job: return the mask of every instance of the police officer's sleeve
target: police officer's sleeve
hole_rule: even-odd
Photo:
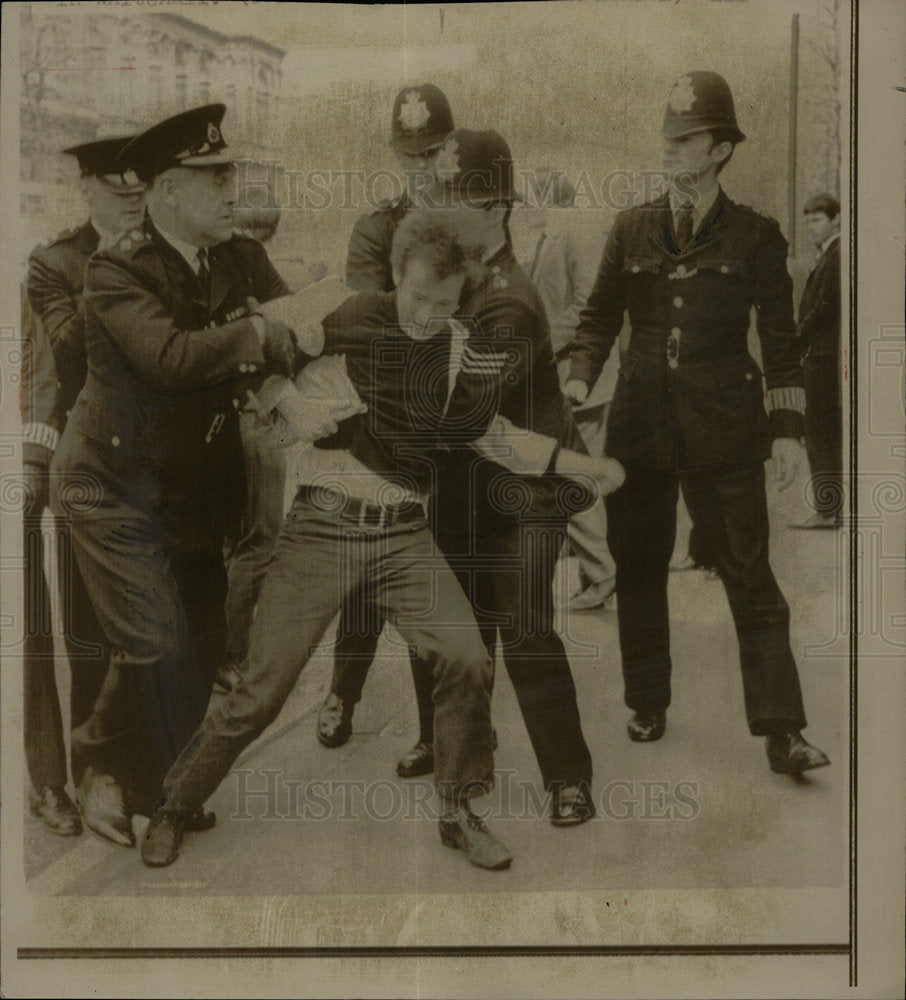
[[[55,419],[55,404],[57,392],[57,377],[53,353],[40,321],[35,314],[27,297],[23,297],[22,314],[21,404],[23,447],[22,459],[24,464],[48,465],[59,439],[59,428]]]
[[[161,393],[178,393],[195,390],[240,377],[247,372],[264,371],[265,359],[252,321],[247,316],[223,325],[199,330],[187,330],[177,327],[161,300],[145,285],[146,277],[135,270],[131,259],[103,252],[92,257],[86,271],[85,297],[90,310],[137,376]]]
[[[449,402],[445,424],[447,436],[456,433],[481,454],[514,472],[537,476],[545,471],[559,442],[555,437],[529,430],[527,426],[531,415],[526,408],[533,404],[532,367],[541,360],[536,356],[539,351],[546,351],[553,366],[552,352],[546,325],[525,302],[503,296],[492,296],[469,320],[473,334],[465,343],[455,385]]]
[[[256,290],[256,298],[262,303],[290,294],[291,290],[272,263],[264,247],[260,242],[249,238],[253,260],[254,286]]]
[[[85,340],[85,307],[82,295],[73,293],[61,271],[38,253],[33,253],[29,259],[27,285],[28,298],[34,312],[53,351],[57,367],[67,386],[67,394],[73,397],[67,401],[67,407],[74,402],[74,394],[69,387],[80,387],[84,382],[87,371]]]
[[[354,227],[348,246],[346,266],[346,283],[356,291],[390,291],[394,288],[390,260],[393,232],[393,227],[384,224],[382,215],[366,215],[359,218]]]
[[[800,438],[804,432],[805,399],[800,347],[793,309],[792,280],[787,269],[787,244],[775,220],[762,217],[756,234],[755,277],[756,324],[762,350],[762,358],[767,390],[767,400],[773,438]]]
[[[595,384],[619,334],[622,325],[626,302],[623,278],[623,232],[626,216],[620,215],[607,240],[592,290],[580,315],[575,337],[570,350],[571,366],[567,380],[583,380],[590,390]]]

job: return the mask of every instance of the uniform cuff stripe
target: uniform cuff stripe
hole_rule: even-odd
[[[805,393],[802,387],[781,387],[768,390],[767,397],[768,410],[787,410],[803,414],[805,413]]]
[[[59,434],[57,430],[50,426],[42,423],[28,423],[23,426],[23,443],[28,443],[42,446],[52,451],[54,451],[59,441]]]

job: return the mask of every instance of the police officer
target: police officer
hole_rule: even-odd
[[[143,183],[128,183],[117,170],[116,158],[131,137],[116,137],[88,142],[62,151],[76,159],[81,175],[79,189],[88,207],[89,219],[79,226],[64,231],[35,249],[29,257],[24,322],[27,350],[23,372],[24,470],[31,497],[25,513],[26,547],[25,747],[31,781],[30,808],[58,835],[78,834],[81,828],[77,810],[65,791],[67,772],[60,708],[55,681],[49,591],[44,575],[44,547],[40,521],[48,499],[48,469],[53,452],[86,375],[83,285],[87,259],[100,247],[111,246],[123,231],[141,224],[145,212]],[[62,603],[64,639],[72,674],[70,705],[71,727],[75,729],[88,717],[107,669],[109,650],[71,550],[69,537],[63,522],[53,522],[57,543],[58,584]],[[80,761],[72,758],[73,778],[77,783],[81,775]]]
[[[380,205],[373,213],[361,217],[356,223],[349,242],[346,266],[346,280],[348,285],[356,290],[391,291],[394,287],[390,258],[393,236],[400,221],[411,207],[436,195],[436,180],[433,164],[442,143],[455,126],[448,99],[437,86],[427,83],[404,88],[396,97],[393,106],[390,144],[405,178],[406,188],[398,197]]]
[[[800,303],[798,319],[799,334],[802,340],[804,383],[806,400],[805,441],[812,481],[813,514],[794,527],[807,529],[840,527],[842,505],[842,417],[839,364],[841,328],[840,293],[840,209],[838,199],[825,192],[806,201],[803,211],[810,234],[819,252],[817,263],[808,278]]]
[[[76,792],[87,826],[120,844],[133,846],[132,813],[150,814],[159,799],[161,779],[204,713],[223,643],[225,575],[221,552],[226,531],[234,525],[244,502],[242,453],[233,398],[236,382],[254,372],[294,370],[296,349],[290,329],[261,317],[258,303],[287,292],[258,241],[233,234],[232,207],[236,200],[235,170],[220,128],[225,106],[216,103],[173,116],[136,137],[119,153],[118,169],[134,182],[148,183],[148,219],[128,231],[115,245],[92,256],[85,275],[87,376],[55,455],[52,480],[54,508],[71,519],[76,557],[113,654],[104,686],[87,721],[73,735],[73,745],[88,763]],[[189,824],[209,826],[214,818],[199,813]]]
[[[608,422],[607,451],[626,465],[626,484],[608,500],[609,542],[617,564],[618,619],[627,705],[634,711],[628,735],[638,742],[662,737],[671,693],[667,585],[668,566],[675,539],[675,511],[679,483],[694,525],[715,562],[727,594],[738,634],[747,717],[751,734],[765,736],[771,769],[794,774],[828,763],[826,756],[800,736],[805,720],[797,671],[789,641],[789,610],[768,563],[768,524],[763,461],[773,453],[776,483],[781,490],[793,481],[799,461],[804,402],[785,241],[776,222],[728,199],[717,178],[744,137],[737,124],[732,96],[725,79],[711,71],[696,71],[683,75],[670,92],[663,127],[664,168],[670,180],[669,192],[657,200],[620,213],[609,236],[592,293],[580,319],[566,391],[575,401],[583,398],[610,353],[628,309],[632,332]],[[753,305],[762,350],[770,418],[765,411],[761,373],[747,350],[747,334]]]

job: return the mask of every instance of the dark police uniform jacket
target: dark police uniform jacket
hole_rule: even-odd
[[[759,463],[770,455],[772,437],[801,437],[804,406],[803,378],[792,306],[792,283],[786,267],[787,246],[776,221],[733,202],[721,190],[688,248],[680,254],[673,240],[668,196],[620,213],[608,239],[593,289],[580,318],[572,350],[570,377],[594,385],[619,333],[627,309],[632,331],[611,408],[607,434],[607,454],[620,460],[664,471]],[[771,416],[767,417],[761,371],[746,349],[751,307],[755,307]]]
[[[810,358],[839,358],[841,320],[840,311],[841,286],[840,261],[840,238],[836,237],[821,255],[815,267],[808,277],[800,302],[798,323],[800,336],[804,342],[800,344],[801,353]]]
[[[30,444],[43,448],[42,461],[48,461],[86,376],[84,277],[88,260],[99,244],[99,235],[88,220],[83,225],[65,230],[49,241],[35,248],[29,256],[27,283],[27,304],[23,306],[23,329],[27,332],[40,325],[40,332],[35,334],[36,359],[40,358],[40,341],[46,339],[51,349],[55,372],[51,381],[48,377],[34,381],[34,370],[23,375],[23,407],[26,447]]]
[[[236,411],[240,383],[264,369],[264,357],[253,324],[247,316],[246,300],[250,295],[263,302],[288,292],[258,241],[238,235],[210,249],[211,292],[209,305],[200,282],[181,254],[146,221],[142,228],[126,233],[114,247],[91,257],[85,282],[88,377],[74,407],[55,457],[54,469],[67,474],[89,474],[101,483],[103,495],[142,510],[158,524],[167,543],[188,551],[217,547],[241,511],[245,493],[243,462]]]
[[[22,297],[22,354],[20,392],[20,410],[23,427],[22,462],[48,467],[59,437],[60,427],[56,417],[58,390],[57,373],[52,349],[41,324],[26,296]]]
[[[384,203],[370,215],[364,215],[356,221],[348,246],[346,269],[346,283],[356,291],[391,291],[395,287],[390,259],[393,237],[397,227],[411,206],[408,196],[404,194],[400,198]]]
[[[509,246],[504,246],[487,263],[488,270],[483,280],[466,284],[455,316],[471,331],[461,358],[461,371],[451,397],[451,408],[456,412],[482,411],[489,422],[496,413],[508,419],[515,427],[530,430],[564,447],[586,453],[569,405],[562,394],[546,316],[536,289],[518,265]],[[504,470],[496,463],[459,447],[452,449],[444,465],[443,488],[462,498],[463,507],[493,518],[513,519],[529,515],[544,516],[583,509],[594,497],[577,487],[575,481],[555,475],[522,475]],[[547,446],[547,456],[552,457],[553,446]],[[452,432],[447,440],[456,440]],[[470,496],[462,492],[470,487]]]

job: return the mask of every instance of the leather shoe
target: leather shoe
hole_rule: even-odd
[[[322,745],[329,748],[334,748],[344,745],[350,738],[352,731],[352,717],[355,706],[345,703],[335,692],[330,692],[319,710],[317,720],[317,738]]]
[[[664,734],[666,726],[666,710],[653,710],[655,711],[636,712],[630,720],[627,726],[628,734],[630,739],[637,742],[652,742],[660,739]]]
[[[580,611],[597,609],[605,606],[607,601],[616,591],[615,577],[611,576],[603,580],[590,583],[584,588],[571,597],[565,606],[568,611]]]
[[[571,826],[580,824],[594,817],[595,810],[588,784],[583,782],[578,785],[568,786],[562,789],[554,788],[552,794],[552,804],[551,823],[556,826]]]
[[[142,844],[141,853],[143,864],[152,867],[162,867],[172,864],[178,857],[186,819],[184,814],[166,810],[157,810],[149,822]]]
[[[188,832],[203,832],[212,829],[216,824],[216,814],[211,811],[206,811],[200,808],[184,816],[184,830]]]
[[[789,523],[788,528],[805,530],[818,529],[835,529],[842,526],[842,518],[834,515],[822,515],[816,512],[800,523]]]
[[[513,860],[511,855],[504,845],[492,835],[482,820],[466,808],[459,808],[454,815],[444,816],[439,823],[440,838],[443,844],[451,848],[463,850],[471,864],[490,870],[501,870],[509,868]]]
[[[819,749],[806,742],[799,731],[791,730],[787,732],[767,735],[766,748],[771,770],[778,773],[797,775],[806,770],[831,764],[828,757]]]
[[[82,833],[82,825],[78,809],[68,795],[64,788],[56,786],[31,786],[29,794],[30,813],[41,818],[51,831],[61,836],[74,836]]]
[[[76,799],[86,825],[101,836],[123,846],[130,847],[135,846],[135,836],[132,828],[131,815],[127,808],[123,790],[111,775],[103,774],[90,765],[83,774],[76,791]]]
[[[402,778],[412,778],[431,773],[434,769],[434,750],[433,743],[419,741],[413,748],[400,759],[397,765],[397,775]]]

